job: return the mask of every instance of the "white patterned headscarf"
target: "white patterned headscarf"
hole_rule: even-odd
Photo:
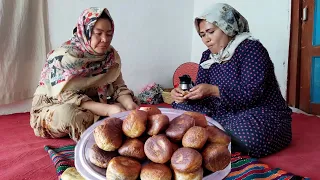
[[[250,32],[249,27],[249,25],[246,19],[236,10],[231,6],[227,4],[222,3],[218,3],[213,5],[207,9],[198,17],[197,16],[195,20],[195,24],[198,34],[199,32],[199,20],[205,20],[215,25],[220,29],[227,35],[231,37],[244,32]]]
[[[213,24],[223,31],[227,36],[232,37],[232,39],[226,47],[216,54],[211,54],[211,59],[204,62],[200,64],[203,68],[208,69],[214,63],[221,63],[230,60],[236,49],[241,42],[247,39],[254,40],[250,33],[248,21],[235,9],[231,6],[227,4],[223,3],[216,3],[211,6],[207,9],[199,16],[195,18],[195,26],[199,35],[199,24],[202,19]]]

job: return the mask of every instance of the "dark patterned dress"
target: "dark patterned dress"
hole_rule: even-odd
[[[225,63],[221,64],[216,63],[211,65],[210,69],[203,69],[200,65],[196,83],[197,84],[205,83],[219,86],[220,98],[214,97],[208,97],[201,100],[188,101],[180,104],[174,103],[172,104],[174,108],[179,109],[201,112],[211,117],[222,125],[230,134],[235,142],[240,142],[251,156],[260,157],[274,153],[284,148],[290,144],[292,136],[291,129],[291,110],[282,96],[280,90],[274,71],[274,67],[272,62],[266,49],[259,41],[244,40],[237,48],[232,58]],[[210,58],[210,51],[206,50],[202,55],[200,64]]]

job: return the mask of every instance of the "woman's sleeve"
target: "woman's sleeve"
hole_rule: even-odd
[[[249,106],[258,102],[263,94],[265,89],[266,85],[267,76],[273,71],[273,65],[271,60],[267,51],[259,41],[255,41],[249,44],[239,57],[241,58],[240,63],[240,83],[236,84],[220,85],[219,87],[221,104],[227,105],[231,107],[236,107]]]
[[[114,93],[113,98],[115,100],[121,96],[126,95],[131,95],[133,98],[134,94],[130,89],[128,89],[123,79],[122,74],[121,72],[120,74],[116,80],[112,84],[114,89]]]
[[[68,90],[63,92],[59,95],[58,96],[58,101],[62,103],[72,104],[76,106],[80,106],[82,102],[91,101],[92,99],[86,95],[78,92],[79,91],[70,90]]]

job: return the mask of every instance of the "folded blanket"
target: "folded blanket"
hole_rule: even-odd
[[[55,166],[57,175],[59,180],[62,174],[66,169],[70,167],[74,167],[74,151],[75,145],[69,145],[67,146],[57,147],[45,146],[44,148],[46,152],[48,152],[49,155]]]
[[[224,179],[229,180],[243,180],[262,179],[266,179],[289,180],[301,180],[306,179],[304,180],[310,179],[304,177],[298,176],[280,169],[278,168],[273,169],[266,164],[261,163],[258,159],[252,158],[249,156],[245,156],[238,153],[233,153],[231,160],[231,166],[232,168],[230,174]],[[70,167],[74,167],[74,151],[75,145],[68,145],[70,146],[57,147],[45,146],[45,151],[47,151],[49,155],[53,162],[57,172],[58,178],[60,179],[62,174],[66,169]]]

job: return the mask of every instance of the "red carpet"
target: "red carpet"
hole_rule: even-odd
[[[57,145],[66,145],[72,143],[73,141],[69,139],[45,139],[39,138],[34,136],[33,131],[29,124],[29,114],[25,113],[26,114],[18,114],[6,116],[0,116],[0,140],[1,144],[0,151],[0,179],[15,180],[57,180],[55,169],[49,156],[44,150],[44,145],[50,144]]]
[[[56,180],[57,178],[55,171],[55,168],[49,156],[44,150],[44,145],[62,146],[63,145],[71,144],[73,142],[68,139],[44,139],[35,137],[29,123],[29,114],[18,114],[6,116],[0,116],[0,140],[1,144],[0,149],[0,179],[15,180]],[[319,131],[320,123],[320,118],[296,114],[293,114],[293,142],[288,148],[272,156],[263,159],[261,160],[274,168],[278,167],[298,175],[310,177],[312,179],[320,179],[317,171],[320,167],[320,160],[318,159],[320,146],[320,135]]]
[[[261,161],[274,167],[281,168],[287,171],[304,176],[310,177],[312,180],[316,179],[320,179],[320,159],[319,161],[320,153],[320,118],[313,116],[308,116],[301,114],[293,114],[292,116],[293,120],[292,125],[293,136],[293,140],[290,146],[282,151],[275,154],[271,156],[261,159]]]

